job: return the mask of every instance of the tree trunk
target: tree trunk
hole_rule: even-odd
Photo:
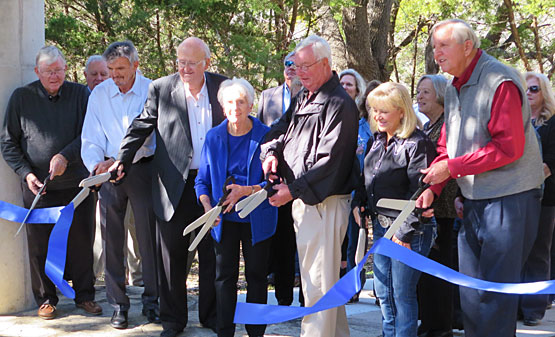
[[[527,71],[531,71],[531,69],[527,58],[525,54],[521,43],[519,34],[515,22],[513,8],[511,0],[504,0],[505,5],[506,5],[508,10],[509,20],[510,25],[512,34],[514,37],[515,43],[518,49],[520,57]]]
[[[320,17],[319,24],[320,34],[330,45],[332,53],[332,69],[339,71],[349,68],[346,56],[346,46],[342,36],[341,35],[338,23],[333,16],[332,11],[329,6],[322,6],[318,11],[317,17],[318,15]]]

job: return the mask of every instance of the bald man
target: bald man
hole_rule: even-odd
[[[118,179],[122,179],[131,164],[136,152],[150,133],[154,131],[156,135],[156,148],[152,164],[152,202],[157,221],[157,248],[159,275],[160,315],[163,327],[162,337],[175,336],[185,328],[188,318],[186,285],[189,236],[183,237],[183,231],[186,226],[204,213],[202,208],[197,203],[194,188],[194,181],[198,171],[201,151],[207,131],[224,120],[223,111],[217,99],[217,94],[220,84],[227,78],[206,71],[210,65],[210,50],[203,41],[195,37],[189,37],[177,47],[177,73],[158,79],[151,84],[144,110],[132,123],[123,139],[117,159],[110,170],[118,169]],[[214,283],[215,273],[215,255],[211,236],[207,235],[198,246],[199,258],[199,318],[202,325],[215,331],[216,321],[216,307]]]

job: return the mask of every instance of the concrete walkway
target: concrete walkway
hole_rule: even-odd
[[[75,307],[73,301],[61,296],[58,306],[58,318],[51,320],[44,320],[37,317],[35,309],[12,315],[0,316],[0,336],[5,337],[20,336],[47,337],[60,336],[101,336],[105,337],[128,336],[158,336],[163,328],[158,324],[148,324],[145,318],[141,314],[141,306],[140,295],[143,289],[139,287],[128,287],[131,303],[131,309],[129,313],[129,328],[124,330],[117,330],[110,327],[109,322],[113,311],[107,302],[104,286],[98,286],[96,299],[103,309],[103,314],[99,316],[89,316],[82,310]],[[361,294],[359,303],[346,305],[349,324],[352,337],[373,337],[381,335],[381,314],[378,308],[374,303],[370,287],[372,282],[366,282],[365,289]],[[518,322],[517,337],[555,336],[555,308],[547,311],[546,316],[537,327],[527,327]],[[189,324],[185,330],[180,336],[201,337],[216,336],[211,330],[201,328],[198,319],[196,296],[189,296]],[[300,336],[300,319],[279,324],[271,325],[266,329],[266,336]],[[243,326],[239,325],[236,332],[236,336],[247,336]],[[273,291],[269,295],[269,303],[276,304]],[[454,330],[454,336],[465,336],[462,331]],[[245,301],[245,294],[240,294],[239,301]]]

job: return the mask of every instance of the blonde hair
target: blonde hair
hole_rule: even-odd
[[[399,109],[403,114],[398,128],[395,132],[395,135],[400,138],[405,139],[409,137],[420,124],[420,123],[412,107],[412,103],[410,95],[406,87],[401,84],[392,82],[387,82],[381,84],[368,95],[367,102],[371,109],[369,119],[372,131],[377,131],[376,122],[373,117],[376,109],[390,110]]]
[[[535,126],[541,126],[551,118],[555,113],[555,97],[549,80],[546,75],[534,72],[527,72],[525,75],[526,81],[530,78],[536,78],[539,83],[540,89],[543,99],[543,108],[538,117],[534,122]]]

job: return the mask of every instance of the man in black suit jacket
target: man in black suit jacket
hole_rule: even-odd
[[[151,83],[146,104],[143,113],[134,120],[122,142],[118,158],[110,170],[118,169],[118,180],[123,177],[137,150],[152,131],[156,133],[156,148],[153,160],[153,177],[152,189],[153,207],[157,220],[157,247],[159,278],[160,316],[164,330],[160,336],[175,336],[185,328],[188,318],[186,285],[189,236],[183,237],[183,231],[186,226],[204,213],[197,202],[194,190],[194,180],[197,173],[201,150],[207,131],[224,120],[223,110],[217,100],[217,94],[220,84],[226,77],[206,71],[210,64],[210,52],[207,45],[201,40],[195,37],[190,37],[183,41],[177,48],[178,73],[161,78]],[[201,324],[214,330],[216,325],[216,307],[214,283],[215,273],[215,255],[211,236],[207,235],[198,246],[199,258],[199,317]]]

